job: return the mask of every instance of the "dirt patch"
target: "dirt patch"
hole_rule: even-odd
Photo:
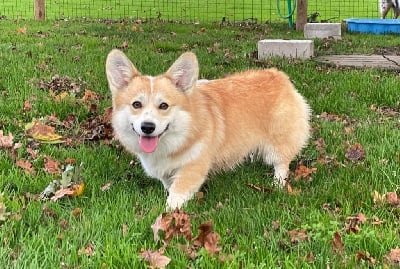
[[[400,55],[400,46],[396,46],[392,47],[387,47],[377,48],[374,52],[374,54],[387,55]]]

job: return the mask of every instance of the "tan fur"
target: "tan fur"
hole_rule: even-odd
[[[166,203],[168,208],[180,207],[197,192],[206,179],[210,171],[232,168],[243,160],[251,153],[259,154],[267,164],[274,165],[276,184],[283,186],[289,170],[289,164],[305,144],[309,136],[309,108],[303,97],[296,91],[289,79],[284,73],[275,69],[246,71],[218,80],[206,81],[196,84],[198,73],[197,59],[193,53],[184,53],[166,73],[155,77],[141,76],[122,52],[115,50],[108,55],[106,67],[109,83],[113,98],[113,124],[117,137],[127,149],[138,156],[145,170],[148,174],[161,180],[170,193]],[[154,135],[160,135],[157,149],[151,153],[143,153],[138,142],[141,133],[139,121],[153,121],[161,128],[154,131]],[[142,109],[132,109],[132,103],[138,99],[143,100]],[[169,105],[167,110],[163,110],[158,107],[162,101]]]

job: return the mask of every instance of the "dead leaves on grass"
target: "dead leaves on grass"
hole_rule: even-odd
[[[83,167],[81,163],[81,166],[75,167],[71,165],[67,165],[64,172],[62,174],[60,180],[54,180],[44,189],[40,195],[40,199],[45,200],[49,198],[51,201],[55,202],[59,199],[65,197],[75,197],[80,196],[83,194],[85,186],[82,176],[82,171]]]
[[[159,216],[151,227],[153,229],[154,239],[157,242],[159,238],[158,232],[161,231],[165,232],[164,241],[169,242],[173,237],[184,236],[189,242],[192,238],[191,225],[190,218],[188,214],[182,210],[177,209],[172,213],[164,213]]]
[[[379,192],[375,190],[372,195],[373,202],[376,206],[389,205],[398,208],[400,208],[400,200],[397,193],[395,192],[388,192],[384,194],[380,194]]]
[[[151,228],[152,228],[155,242],[160,241],[160,232],[163,232],[163,245],[158,251],[146,250],[142,250],[141,255],[142,259],[148,262],[151,268],[163,268],[170,262],[169,258],[163,255],[166,248],[171,245],[171,241],[175,238],[180,238],[186,241],[186,244],[181,246],[181,248],[187,255],[190,259],[195,259],[199,250],[203,248],[211,255],[216,255],[220,253],[221,249],[218,245],[220,240],[220,235],[213,230],[213,225],[212,220],[202,224],[198,227],[199,233],[194,239],[191,230],[192,226],[191,224],[190,215],[181,209],[176,209],[174,212],[164,213],[158,216]]]

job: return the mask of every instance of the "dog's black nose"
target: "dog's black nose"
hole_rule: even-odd
[[[142,122],[141,126],[141,130],[146,134],[150,134],[154,131],[156,127],[154,123],[152,122]]]

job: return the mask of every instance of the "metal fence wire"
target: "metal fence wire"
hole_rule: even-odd
[[[98,19],[132,19],[163,20],[187,22],[232,22],[249,21],[255,23],[259,23],[285,20],[291,9],[295,9],[295,0],[169,0],[54,0],[47,0],[45,4],[46,8],[45,13],[47,19],[85,18]],[[308,0],[308,13],[309,19],[318,22],[330,21],[337,22],[343,19],[356,17],[361,18],[379,18],[378,0]],[[30,19],[34,17],[34,0],[0,0],[0,14],[1,18],[18,19]]]

